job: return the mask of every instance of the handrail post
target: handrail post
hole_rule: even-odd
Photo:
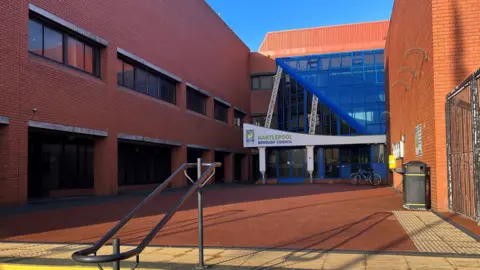
[[[120,240],[119,238],[115,238],[113,241],[113,254],[120,254]],[[114,260],[112,269],[115,270],[120,270],[120,261],[115,261]]]
[[[202,185],[201,183],[198,187],[197,191],[198,203],[198,239],[198,244],[199,252],[198,250],[199,258],[199,263],[196,268],[197,269],[205,269],[206,267],[204,264],[204,252],[203,247],[204,249],[203,238],[203,212],[202,191]],[[202,159],[198,157],[197,162],[197,181],[199,181],[202,175]]]

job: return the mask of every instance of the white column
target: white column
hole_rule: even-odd
[[[265,180],[266,164],[266,148],[264,147],[260,147],[258,148],[259,152],[259,167],[262,177],[262,184],[265,184]]]
[[[313,183],[314,162],[314,146],[306,146],[307,150],[307,170],[310,176],[310,183]]]

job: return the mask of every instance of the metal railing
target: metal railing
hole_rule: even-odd
[[[199,267],[203,269],[203,218],[201,189],[211,178],[215,173],[215,168],[221,166],[221,163],[202,163],[200,158],[197,163],[185,163],[178,168],[175,172],[158,187],[153,191],[125,217],[91,247],[78,251],[72,254],[72,259],[77,262],[86,263],[96,263],[100,269],[104,269],[100,265],[100,263],[114,262],[113,269],[115,270],[120,269],[120,261],[128,259],[136,256],[136,264],[133,270],[139,265],[139,256],[142,252],[149,244],[158,233],[192,194],[197,190],[198,196],[199,222]],[[189,189],[168,211],[160,221],[150,232],[137,247],[125,252],[120,252],[120,239],[113,239],[113,254],[105,255],[96,255],[97,251],[101,248],[124,226],[133,218],[142,207],[165,189],[179,172],[184,171],[185,175],[193,184]],[[197,167],[197,181],[194,182],[187,174],[185,169]],[[203,173],[202,172],[202,167],[208,167]]]

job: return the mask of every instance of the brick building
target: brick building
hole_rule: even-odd
[[[424,1],[408,0],[396,0],[394,6],[385,48],[387,99],[390,114],[389,125],[389,146],[403,141],[404,147],[403,159],[397,159],[397,165],[412,160],[420,160],[431,166],[431,187],[432,207],[436,210],[449,210],[449,203],[447,173],[446,123],[445,112],[446,95],[458,85],[480,66],[480,53],[475,47],[480,38],[478,23],[476,16],[480,8],[480,1],[454,1],[428,0]],[[422,148],[420,153],[415,148],[415,130],[418,126],[422,130]],[[463,199],[473,202],[474,190],[464,190]],[[397,174],[394,178],[393,185],[401,189],[401,176]],[[473,183],[473,177],[466,180]]]
[[[225,24],[219,16],[203,1],[155,1],[139,4],[135,1],[94,1],[86,5],[78,1],[59,2],[47,0],[1,1],[0,58],[0,120],[0,204],[25,204],[27,200],[48,197],[88,195],[115,195],[123,190],[160,182],[183,163],[201,157],[208,161],[215,159],[224,163],[223,169],[217,171],[216,182],[228,182],[248,179],[248,154],[242,147],[241,123],[249,117],[250,111],[249,49]],[[186,178],[180,177],[173,182],[175,187],[186,186]]]

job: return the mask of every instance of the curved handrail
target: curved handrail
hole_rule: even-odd
[[[72,259],[75,261],[85,263],[102,263],[120,261],[139,255],[153,239],[156,235],[198,187],[208,180],[206,176],[217,167],[221,167],[221,163],[216,162],[214,163],[207,164],[208,168],[192,186],[173,207],[171,207],[167,213],[155,227],[151,231],[136,248],[130,250],[122,253],[106,255],[93,255],[126,224],[130,220],[135,216],[137,211],[141,208],[156,195],[165,189],[175,176],[183,169],[196,167],[197,163],[185,163],[181,166],[163,183],[153,191],[123,219],[97,242],[93,246],[76,252],[72,254]]]

